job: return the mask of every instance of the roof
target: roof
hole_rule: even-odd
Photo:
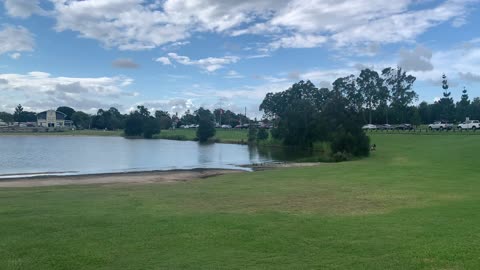
[[[37,114],[37,120],[46,120],[47,112],[52,111],[54,110],[51,110],[47,111],[41,112]],[[56,119],[59,120],[65,120],[65,119],[67,115],[64,113],[59,111],[55,111],[56,115]]]

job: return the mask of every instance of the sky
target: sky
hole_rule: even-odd
[[[465,86],[471,97],[480,96],[480,0],[279,0],[8,0],[0,0],[0,111],[12,111],[19,102],[26,110],[41,111],[65,105],[91,113],[113,106],[126,113],[139,105],[144,105],[153,110],[163,110],[181,114],[188,110],[192,111],[202,106],[211,109],[220,107],[243,113],[246,107],[248,117],[262,117],[258,108],[266,93],[282,91],[300,80],[310,80],[318,87],[329,87],[336,78],[359,73],[362,68],[372,68],[378,71],[386,67],[401,67],[417,78],[414,88],[420,97],[415,103],[423,101],[432,102],[442,96],[441,77],[444,72],[448,77],[453,97],[458,100]]]

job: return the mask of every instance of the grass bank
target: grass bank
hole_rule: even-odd
[[[224,143],[247,143],[248,139],[248,130],[236,129],[217,129],[215,137],[213,139],[214,141]],[[177,129],[173,130],[162,130],[160,134],[154,136],[154,138],[159,139],[184,140],[195,140],[196,136],[196,129]]]
[[[378,145],[370,158],[357,161],[323,165],[316,167],[283,169],[217,177],[206,180],[169,184],[111,185],[0,189],[0,269],[480,269],[480,229],[480,168],[479,164],[480,142],[475,136],[372,135],[372,142]]]
[[[123,136],[123,130],[110,131],[100,130],[65,130],[67,131],[55,132],[6,132],[4,133],[0,132],[0,136],[18,136],[22,135],[37,136]]]

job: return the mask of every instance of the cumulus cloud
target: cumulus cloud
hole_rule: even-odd
[[[117,59],[112,62],[112,66],[117,68],[134,69],[139,67],[140,66],[131,59],[120,58],[122,59]]]
[[[124,100],[136,95],[136,93],[127,91],[123,89],[133,82],[130,78],[120,76],[116,77],[83,78],[65,77],[55,77],[48,73],[36,71],[25,74],[0,74],[0,89],[6,93],[16,94],[19,99],[15,101],[26,105],[34,110],[40,110],[66,105],[83,110],[95,110],[113,103],[118,104],[118,101]]]
[[[164,65],[171,65],[171,62],[169,58],[167,57],[160,57],[158,58],[154,61],[162,63]]]
[[[15,52],[32,51],[34,50],[35,42],[33,36],[26,28],[19,26],[14,26],[8,25],[0,30],[0,55],[10,52]]]
[[[171,59],[178,63],[182,65],[192,66],[196,66],[208,72],[213,72],[223,68],[227,65],[235,63],[239,60],[239,57],[233,56],[227,56],[219,58],[214,57],[210,57],[196,60],[193,60],[186,56],[182,56],[175,53],[169,53],[167,58],[169,61],[167,62],[165,58],[159,58],[155,61],[162,62],[163,64],[167,64],[171,61],[168,59]]]
[[[4,5],[5,9],[7,12],[7,14],[13,17],[27,18],[28,17],[35,13],[40,14],[45,14],[45,12],[40,8],[39,1],[37,0],[4,0]]]
[[[327,41],[327,38],[323,36],[311,35],[302,35],[299,34],[291,36],[283,37],[277,40],[270,43],[270,48],[274,49],[283,48],[312,48],[317,47]]]
[[[458,27],[466,23],[469,7],[479,0],[446,0],[429,5],[417,6],[416,1],[408,0],[387,1],[381,0],[372,0],[367,3],[361,0],[339,0],[335,1],[315,0],[243,0],[175,0],[155,1],[133,0],[84,0],[80,1],[62,0],[50,0],[53,4],[53,9],[48,11],[56,18],[56,30],[61,31],[71,30],[78,33],[80,37],[95,39],[109,47],[116,47],[122,50],[142,50],[155,48],[161,46],[182,46],[194,33],[219,33],[233,36],[246,35],[261,35],[270,39],[270,49],[287,48],[307,48],[320,46],[328,42],[338,47],[354,45],[396,43],[412,40],[432,27],[444,22],[449,22]],[[39,11],[38,0],[6,0],[5,4],[9,13],[14,16],[26,17]]]
[[[432,51],[424,46],[419,45],[415,49],[411,50],[401,49],[399,55],[400,57],[398,65],[408,71],[426,71],[433,70],[433,64],[431,63],[432,55]]]
[[[18,53],[13,53],[9,55],[12,59],[17,60],[21,57],[21,53],[20,53],[16,52]]]

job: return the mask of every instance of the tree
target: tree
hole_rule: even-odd
[[[215,136],[216,131],[214,122],[213,115],[210,111],[203,108],[199,108],[195,113],[199,126],[196,133],[197,137],[200,142],[205,142],[207,141],[214,136]]]
[[[126,136],[134,137],[141,136],[148,139],[152,138],[154,134],[158,134],[161,130],[160,128],[160,124],[159,120],[152,116],[150,116],[150,113],[146,107],[142,106],[137,106],[137,110],[130,113],[126,120],[125,124],[125,128],[124,132]]]
[[[23,107],[19,104],[15,109],[15,111],[13,115],[13,118],[15,122],[34,122],[37,120],[36,115],[36,113],[32,112],[24,111]]]
[[[400,113],[399,118],[395,121],[402,122],[406,122],[406,109],[412,102],[418,98],[417,93],[412,89],[413,85],[417,78],[411,75],[407,75],[405,71],[400,68],[395,69],[391,68],[387,68],[382,71],[382,77],[384,81],[384,84],[387,88],[389,92],[389,98],[391,101],[391,107]]]
[[[56,111],[58,111],[64,113],[66,116],[66,120],[72,120],[72,116],[75,112],[75,110],[73,108],[65,106],[60,106],[62,107],[58,107]]]
[[[23,122],[21,121],[22,119],[22,114],[24,110],[21,104],[19,104],[15,109],[15,111],[13,115],[14,121],[19,122]]]
[[[441,118],[437,120],[440,120],[453,121],[455,117],[455,106],[453,100],[450,96],[451,92],[447,91],[449,90],[449,86],[448,82],[447,77],[444,73],[442,76],[442,80],[443,98],[441,98],[438,102],[440,112],[439,117]]]
[[[130,113],[126,120],[124,133],[126,134],[124,135],[131,137],[140,136],[143,134],[144,122],[143,124],[144,118],[144,116],[143,116],[137,111]]]
[[[258,131],[257,136],[257,140],[259,141],[263,141],[268,139],[269,138],[269,134],[267,129],[263,128],[260,128]]]
[[[363,99],[365,105],[368,110],[369,116],[369,123],[372,124],[372,111],[379,105],[381,100],[383,97],[384,90],[383,81],[377,72],[369,69],[365,69],[361,71],[359,76],[356,80],[357,85],[359,93],[362,95]]]
[[[365,101],[365,97],[359,89],[356,84],[357,80],[354,75],[350,75],[346,77],[339,78],[333,82],[333,90],[338,92],[349,101],[348,105],[350,109],[358,113],[362,111]]]
[[[72,114],[71,119],[76,127],[79,129],[86,129],[90,128],[91,120],[91,116],[81,111],[77,111]]]
[[[462,92],[461,100],[456,104],[456,120],[461,122],[466,120],[467,117],[469,117],[469,112],[470,102],[466,87],[465,86]]]
[[[171,128],[173,123],[172,119],[168,113],[169,112],[163,111],[158,110],[156,111],[155,112],[155,118],[159,121],[160,127],[160,128],[165,130]]]
[[[160,133],[161,129],[160,126],[160,122],[159,120],[155,118],[150,116],[150,117],[145,118],[143,122],[143,134],[144,138],[150,139],[152,138],[154,134],[156,134]]]
[[[257,140],[257,136],[258,130],[256,126],[254,125],[250,125],[248,131],[248,141],[251,143],[256,141]]]
[[[9,123],[14,122],[14,116],[12,114],[5,112],[0,112],[0,121],[5,121],[3,122]]]

